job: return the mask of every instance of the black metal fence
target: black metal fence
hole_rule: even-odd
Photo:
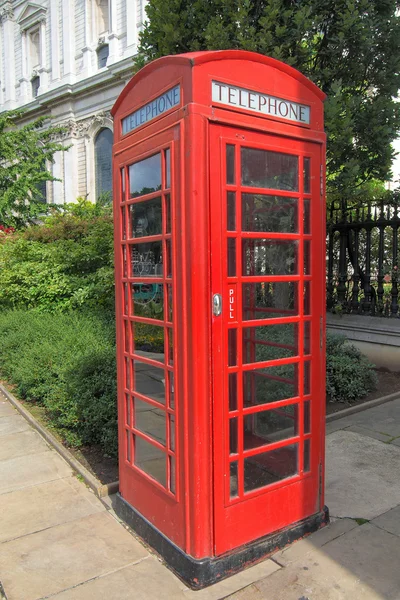
[[[400,228],[400,207],[395,203],[386,204],[382,201],[359,208],[353,208],[345,202],[332,202],[327,224],[327,308],[336,312],[342,312],[391,317],[399,317],[398,292],[399,273],[398,275],[399,255],[398,233]]]

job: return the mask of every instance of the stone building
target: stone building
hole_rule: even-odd
[[[79,195],[94,201],[100,193],[111,190],[111,167],[112,123],[109,112],[119,93],[133,74],[133,58],[137,49],[138,35],[142,25],[146,0],[38,0],[34,2],[22,0],[0,0],[0,112],[17,108],[24,108],[26,120],[30,120],[43,115],[49,116],[52,125],[62,125],[66,127],[64,143],[71,146],[68,152],[58,153],[51,168],[53,173],[60,181],[48,182],[45,189],[47,201],[56,203],[73,202]]]

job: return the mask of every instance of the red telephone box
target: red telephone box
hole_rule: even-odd
[[[116,511],[193,587],[204,587],[324,524],[329,517],[323,501],[325,390],[324,321],[325,205],[324,201],[325,137],[323,130],[323,93],[299,72],[275,59],[244,51],[213,51],[166,57],[145,66],[127,85],[114,105],[115,137],[113,156],[117,309],[120,488]]]

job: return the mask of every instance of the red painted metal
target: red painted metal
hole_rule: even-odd
[[[166,57],[149,64],[129,82],[114,105],[114,187],[120,472],[120,495],[160,531],[189,555],[196,558],[217,556],[318,512],[323,508],[324,397],[324,279],[324,202],[319,171],[324,164],[323,93],[297,71],[273,59],[244,51],[220,51]],[[296,123],[211,101],[212,80],[310,106],[310,123]],[[277,179],[283,174],[279,161],[293,160],[299,169],[295,189],[271,189],[243,181],[241,171],[246,149],[270,152]],[[123,135],[122,120],[179,84],[180,103]],[[259,198],[274,198],[268,219],[285,206],[294,222],[279,232],[265,222]],[[284,255],[291,256],[290,272],[256,273],[259,257]],[[263,403],[256,403],[257,386],[266,384],[281,389],[291,385],[296,393]],[[278,289],[291,290],[294,300],[276,313],[275,305],[259,307],[257,297],[267,298]],[[139,335],[146,329],[164,338],[164,351],[148,352]],[[137,174],[151,178],[160,154],[160,185],[135,188]],[[234,178],[227,180],[226,146],[236,162]],[[212,315],[212,294],[222,295],[222,315]],[[273,422],[286,424],[266,439],[265,424],[273,416]],[[268,334],[280,326],[293,334],[293,340]],[[258,486],[259,473],[274,472],[273,480]],[[310,188],[305,187],[303,171],[309,164]],[[155,213],[162,222],[150,228],[147,222]],[[151,265],[152,274],[143,274],[144,264]],[[252,314],[251,320],[244,319],[245,310]]]

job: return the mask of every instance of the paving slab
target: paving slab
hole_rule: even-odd
[[[343,428],[351,426],[360,426],[365,428],[371,430],[394,437],[400,436],[400,398],[381,405],[356,413],[333,422],[329,425],[335,423],[337,427]]]
[[[18,414],[15,408],[8,402],[0,399],[0,418],[7,416],[13,416]]]
[[[24,431],[31,429],[31,426],[25,418],[18,414],[14,415],[6,416],[0,418],[0,436],[7,435]]]
[[[70,477],[72,474],[72,470],[62,458],[54,451],[47,450],[30,456],[21,456],[13,459],[5,460],[0,462],[0,494],[1,494],[65,477]]]
[[[50,528],[0,545],[0,566],[1,580],[9,600],[37,600],[62,591],[94,578],[110,573],[148,557],[148,552],[131,534],[106,512],[102,512],[75,521]],[[108,598],[118,598],[114,594]],[[151,572],[147,575],[151,580]],[[131,587],[131,594],[135,592]]]
[[[326,437],[326,502],[332,516],[372,519],[400,504],[400,480],[399,476],[400,454],[400,448],[376,440],[353,432],[341,430]]]
[[[45,451],[49,449],[48,445],[38,433],[31,429],[22,432],[1,436],[0,441],[0,461],[7,460],[25,455],[29,456],[36,453]]]
[[[392,436],[388,434],[384,434],[374,430],[364,427],[357,425],[353,425],[345,429],[347,431],[351,431],[386,443],[390,442]]]
[[[392,444],[396,446],[400,446],[400,437],[398,438],[397,438],[391,441],[391,445]]]
[[[106,511],[105,507],[95,495],[84,486],[74,477],[69,477],[34,486],[5,494],[0,495],[0,542],[13,539],[57,525],[68,522],[96,513]]]
[[[400,539],[370,524],[366,524],[352,530],[320,548],[314,547],[311,538],[307,539],[308,551],[288,568],[285,568],[229,597],[235,600],[388,600],[400,600],[400,572],[398,560],[400,549]]]
[[[371,523],[391,533],[400,537],[400,506],[397,507],[381,515],[372,521]]]

